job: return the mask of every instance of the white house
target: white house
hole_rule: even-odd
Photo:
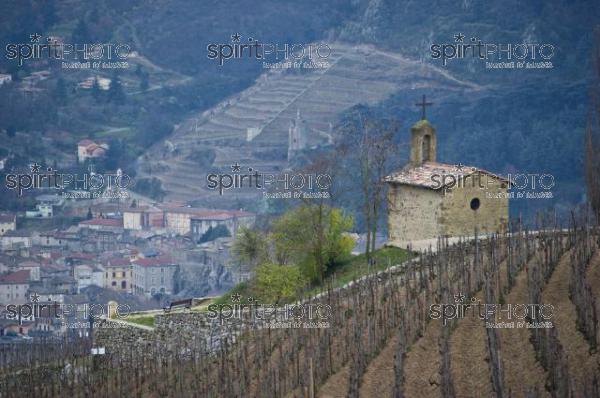
[[[9,304],[23,304],[27,302],[27,294],[29,287],[29,270],[20,270],[4,275],[0,276],[0,303]]]
[[[133,262],[133,289],[135,294],[150,296],[158,293],[169,294],[174,293],[174,276],[179,266],[169,257],[153,257],[149,258],[141,258]]]
[[[236,236],[241,227],[249,227],[253,225],[255,221],[255,214],[253,213],[241,211],[222,211],[216,212],[204,212],[204,214],[200,213],[192,216],[190,221],[191,231],[193,235],[199,238],[207,232],[211,227],[214,228],[221,225],[225,226],[228,230],[231,236]]]
[[[36,210],[30,211],[26,211],[26,218],[48,218],[53,217],[53,212],[54,206],[61,206],[64,201],[60,196],[56,195],[48,195],[40,195],[36,197],[37,204],[36,205]]]
[[[0,86],[6,83],[8,83],[12,81],[12,76],[9,74],[0,74]]]
[[[0,214],[0,235],[4,235],[6,232],[16,230],[16,215],[14,214]]]
[[[94,265],[88,264],[80,264],[74,266],[74,277],[77,283],[77,291],[79,294],[83,288],[94,285],[99,287],[103,287],[105,282],[105,271],[102,267]]]
[[[32,247],[32,237],[27,232],[12,230],[14,231],[7,231],[4,235],[0,235],[0,247],[4,250],[15,250],[21,248],[28,248]]]

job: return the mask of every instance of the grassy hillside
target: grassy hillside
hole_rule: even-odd
[[[358,255],[338,264],[327,271],[327,275],[323,282],[308,286],[303,291],[299,291],[295,298],[287,301],[293,301],[313,296],[329,288],[338,288],[371,273],[385,270],[387,268],[401,264],[413,257],[413,254],[403,249],[392,247],[385,247],[375,251],[373,255],[374,266],[369,267],[366,258],[364,254]],[[261,299],[265,293],[260,290],[255,278],[237,285],[226,294],[215,300],[215,304],[220,304],[231,303],[231,299],[232,295],[238,294],[244,298],[252,297],[262,303],[270,304]]]

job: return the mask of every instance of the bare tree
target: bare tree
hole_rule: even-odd
[[[600,222],[600,27],[595,31],[596,43],[593,55],[595,66],[595,78],[593,81],[591,89],[592,97],[592,110],[588,118],[585,141],[585,170],[588,202],[592,208],[597,222]]]
[[[372,264],[372,254],[376,246],[376,240],[383,198],[385,194],[385,186],[383,179],[393,165],[398,149],[394,141],[394,136],[398,130],[399,122],[394,119],[378,119],[361,109],[356,109],[351,118],[343,123],[341,127],[341,134],[344,138],[338,149],[341,154],[356,159],[359,169],[358,180],[360,184],[361,199],[366,235],[365,253],[368,263]]]

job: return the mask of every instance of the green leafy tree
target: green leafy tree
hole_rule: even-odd
[[[107,170],[115,171],[119,168],[124,168],[133,160],[128,158],[128,153],[127,148],[125,142],[120,139],[112,138],[108,140],[109,148],[103,163],[104,169]]]
[[[224,225],[219,225],[215,227],[209,227],[207,231],[203,234],[199,241],[201,243],[211,241],[216,239],[220,237],[227,237],[231,236],[228,228]]]
[[[259,231],[245,227],[242,227],[234,242],[233,249],[234,255],[240,263],[248,265],[253,268],[262,263],[267,262],[269,257],[268,252],[268,242],[266,236]]]
[[[134,190],[155,200],[162,201],[166,193],[162,187],[161,180],[155,177],[150,178],[143,178],[135,180]]]
[[[174,127],[164,118],[165,110],[157,107],[156,107],[144,114],[136,129],[136,138],[141,146],[149,146],[170,134]]]
[[[55,88],[55,97],[59,103],[64,104],[68,101],[68,94],[67,85],[64,79],[65,78],[59,77],[57,80]]]
[[[91,12],[90,15],[89,20],[95,23],[100,19],[100,15],[99,11],[97,7],[94,7]]]
[[[126,98],[119,76],[115,73],[112,78],[111,81],[108,92],[109,101],[113,102],[117,104],[124,104]]]
[[[97,76],[94,80],[91,90],[91,93],[96,102],[100,102],[102,98],[102,93]]]
[[[272,264],[261,264],[257,270],[257,285],[259,290],[260,298],[267,303],[277,303],[283,300],[285,301],[291,299],[308,283],[298,266],[288,266]]]
[[[90,35],[89,30],[87,24],[83,18],[80,18],[75,28],[72,33],[72,41],[77,44],[80,45],[90,42]]]
[[[271,237],[274,243],[276,259],[282,264],[293,264],[299,266],[304,276],[312,282],[321,281],[327,269],[348,257],[354,245],[353,239],[345,234],[353,225],[353,219],[345,215],[341,210],[321,204],[317,205],[303,205],[287,212],[275,221]]]
[[[43,20],[44,26],[48,27],[53,25],[57,21],[56,8],[56,4],[52,1],[40,3],[41,7],[41,13]]]

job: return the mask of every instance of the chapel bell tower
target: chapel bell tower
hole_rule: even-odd
[[[424,162],[436,162],[436,132],[432,125],[426,120],[426,107],[432,105],[432,103],[426,101],[425,95],[423,95],[422,103],[414,104],[422,108],[422,117],[420,121],[414,124],[411,130],[411,145],[410,162],[413,167],[421,164]]]
[[[421,120],[411,127],[411,146],[410,161],[414,167],[421,164],[424,162],[436,162],[436,132],[432,125],[426,120]]]

